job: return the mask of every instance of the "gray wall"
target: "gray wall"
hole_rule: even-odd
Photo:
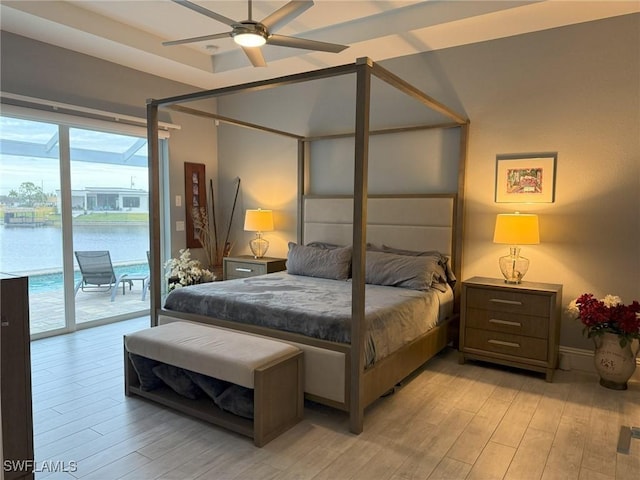
[[[564,284],[563,306],[583,292],[618,294],[627,302],[640,298],[640,15],[636,14],[384,61],[382,65],[454,109],[469,116],[471,123],[465,192],[465,217],[463,279],[474,275],[501,277],[496,259],[509,252],[506,246],[491,243],[496,214],[518,210],[540,214],[541,244],[523,247],[523,254],[532,260],[526,280]],[[242,175],[244,208],[268,207],[280,210],[285,219],[268,238],[272,241],[271,255],[285,255],[287,239],[295,239],[295,142],[263,135],[261,139],[236,129],[219,139],[220,179]],[[498,204],[494,202],[495,166],[497,153],[558,152],[555,203],[541,204]],[[336,112],[352,113],[342,100],[317,102],[317,86],[310,86],[307,95],[314,100],[311,110],[301,100],[308,97],[297,92],[290,98],[274,89],[265,98],[252,96],[249,101],[230,97],[218,102],[221,115],[249,114],[252,120],[271,118],[277,128],[297,124],[300,134],[312,131],[319,125],[331,125]],[[578,348],[591,348],[591,344],[581,336],[581,324],[564,316],[560,344]],[[324,175],[319,190],[329,190],[344,182],[344,171],[334,176]],[[403,179],[390,176],[386,186],[403,192]],[[237,230],[243,248],[251,235]],[[370,172],[370,179],[385,173],[378,167]],[[333,163],[333,146],[323,153]],[[424,156],[424,151],[413,152],[414,157]]]
[[[2,31],[1,36],[0,53],[1,91],[145,118],[146,114],[146,99],[151,98],[163,98],[192,92],[196,90],[193,86],[182,84],[88,56]],[[169,145],[170,167],[168,173],[169,184],[164,186],[164,191],[172,201],[170,210],[172,229],[175,230],[175,222],[185,219],[184,207],[175,208],[175,196],[180,194],[184,198],[184,162],[204,163],[207,177],[216,179],[217,165],[216,133],[212,122],[188,115],[165,111],[161,113],[161,119],[182,126],[181,130],[172,131]],[[171,249],[172,255],[185,246],[185,235],[173,232]],[[211,102],[208,108],[215,108],[215,103]],[[197,109],[207,107],[199,103]],[[197,258],[201,258],[198,251],[194,253]]]

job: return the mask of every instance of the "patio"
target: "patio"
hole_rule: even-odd
[[[120,287],[114,301],[110,302],[111,292],[87,292],[79,291],[75,297],[76,323],[80,324],[100,319],[110,318],[118,318],[123,319],[149,314],[149,294],[142,301],[142,282],[134,282],[131,291],[127,286],[125,295],[122,294],[122,287]],[[40,292],[30,292],[30,314],[31,334],[33,335],[56,329],[63,328],[65,323],[63,289]]]

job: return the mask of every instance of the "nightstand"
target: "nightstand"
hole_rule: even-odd
[[[286,259],[282,258],[275,258],[269,257],[255,258],[249,255],[244,256],[228,257],[223,258],[223,280],[228,280],[240,278],[244,278],[286,270]]]
[[[562,285],[530,282],[523,282],[519,284],[506,284],[504,280],[480,277],[474,277],[462,282],[459,358],[461,364],[467,359],[481,360],[545,373],[547,382],[551,382],[558,360],[558,351],[562,294]]]

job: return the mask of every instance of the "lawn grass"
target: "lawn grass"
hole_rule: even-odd
[[[99,213],[94,212],[86,215],[81,215],[73,218],[74,224],[83,223],[115,223],[138,222],[136,223],[144,222],[148,222],[149,218],[148,213],[119,212]]]

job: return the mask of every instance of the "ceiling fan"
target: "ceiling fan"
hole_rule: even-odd
[[[340,52],[348,47],[343,45],[274,34],[271,32],[291,21],[312,6],[314,2],[310,0],[299,1],[297,0],[291,1],[269,15],[261,21],[252,20],[252,1],[248,0],[248,20],[236,21],[207,9],[188,0],[171,0],[178,4],[223,23],[233,27],[230,32],[221,33],[163,42],[163,46],[167,46],[232,37],[237,44],[241,46],[254,67],[265,67],[266,63],[259,47],[265,44],[336,53]]]

